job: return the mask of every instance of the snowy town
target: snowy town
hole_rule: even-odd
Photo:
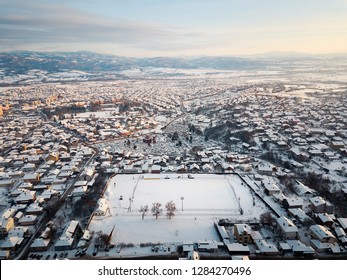
[[[288,78],[275,71],[217,71],[210,73],[206,70],[161,70],[160,74],[151,69],[147,72],[123,71],[129,78],[110,81],[96,81],[64,82],[48,81],[44,83],[6,86],[0,88],[0,259],[52,260],[62,259],[256,259],[347,259],[347,88],[340,75],[330,76],[325,80],[325,73],[303,78],[298,70]]]

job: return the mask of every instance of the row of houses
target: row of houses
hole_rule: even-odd
[[[0,237],[1,235],[0,247],[3,255],[8,256],[10,252],[16,252],[20,247],[24,239],[34,233],[38,224],[40,223],[44,211],[49,210],[66,190],[69,180],[81,173],[80,169],[87,160],[94,154],[93,150],[78,143],[78,139],[74,138],[63,130],[55,127],[46,122],[39,127],[31,129],[31,135],[27,135],[25,140],[19,141],[22,144],[14,145],[0,160],[0,186],[6,206],[1,218]],[[32,251],[39,250],[50,245],[50,240],[43,238],[39,238],[33,242]],[[95,167],[91,172],[87,168],[79,179],[86,180],[86,185],[92,181],[95,175]],[[81,196],[76,187],[72,195]]]

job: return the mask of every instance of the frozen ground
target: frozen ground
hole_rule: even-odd
[[[121,242],[138,244],[148,242],[178,242],[188,240],[195,241],[209,239],[219,239],[212,222],[221,218],[228,218],[242,220],[258,219],[260,214],[267,210],[263,203],[253,196],[247,186],[243,185],[239,177],[235,175],[194,175],[194,179],[188,179],[187,175],[170,174],[170,179],[165,179],[166,175],[144,175],[116,175],[110,182],[104,196],[108,201],[110,213],[102,217],[94,217],[90,224],[89,229],[96,232],[100,230],[105,233],[109,233],[115,225],[114,234],[112,238],[115,243]],[[150,209],[153,202],[160,202],[163,206],[163,215],[156,220],[150,213],[142,220],[141,213],[137,210],[144,205],[148,205]],[[171,200],[176,204],[177,211],[175,217],[170,220],[165,217],[165,204]],[[239,214],[242,208],[243,215]]]

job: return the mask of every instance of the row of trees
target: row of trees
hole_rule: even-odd
[[[170,201],[165,204],[166,213],[166,217],[169,219],[170,219],[175,216],[176,208],[175,203],[172,201]],[[158,202],[154,202],[152,205],[151,211],[152,215],[156,217],[156,219],[163,214],[162,204]],[[149,211],[149,206],[147,205],[143,205],[145,206],[141,206],[139,212],[141,212],[142,216],[142,220],[147,215]]]

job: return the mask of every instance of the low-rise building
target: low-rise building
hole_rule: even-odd
[[[47,251],[48,248],[50,244],[50,240],[48,239],[38,238],[37,237],[31,245],[30,248],[31,251],[36,252]]]
[[[347,218],[338,218],[337,220],[341,226],[346,232],[347,230]]]
[[[15,237],[15,236],[13,237],[7,237],[1,245],[0,247],[3,251],[4,250],[16,251],[18,248],[22,243],[24,239],[25,238],[19,237]]]
[[[39,216],[33,215],[27,215],[23,216],[20,220],[19,218],[18,224],[22,226],[26,226],[35,225],[37,223],[38,217]]]
[[[226,244],[227,249],[230,255],[249,255],[250,253],[250,249],[248,245],[247,244],[233,243],[228,243],[230,244]]]
[[[78,221],[74,220],[72,220],[69,225],[65,228],[65,230],[54,245],[56,251],[70,250],[73,246],[82,235],[83,234],[82,230]]]
[[[96,210],[94,211],[94,215],[99,216],[105,216],[107,213],[107,211],[110,212],[110,210],[106,199],[104,198],[100,198],[98,201],[98,206]]]
[[[7,219],[1,218],[0,219],[0,238],[3,238],[8,235],[9,231],[14,227],[14,219],[11,217]]]
[[[315,252],[315,250],[310,246],[305,245],[305,244],[298,240],[287,240],[288,245],[290,246],[294,256],[314,256]]]
[[[277,228],[279,229],[280,233],[284,239],[288,240],[289,239],[293,240],[294,238],[295,240],[298,232],[298,229],[294,223],[289,219],[286,217],[282,216],[277,219]]]
[[[333,211],[333,206],[327,201],[321,197],[319,196],[317,196],[310,199],[310,206],[313,212],[318,213],[322,213],[327,212],[325,213],[331,214]]]
[[[336,237],[325,227],[321,225],[313,225],[309,227],[309,233],[313,239],[316,239],[323,243],[335,243],[336,241]]]
[[[269,243],[263,239],[259,240],[255,240],[254,242],[257,249],[258,251],[259,249],[260,254],[265,255],[278,255],[279,253],[278,249],[277,248],[274,244]]]
[[[246,244],[251,243],[252,239],[250,238],[252,238],[251,233],[252,235],[252,230],[250,226],[246,224],[235,224],[234,227],[234,235],[236,239],[239,243]]]
[[[218,248],[218,242],[214,240],[206,240],[204,241],[199,241],[198,244],[198,251],[201,252],[211,252],[209,253],[217,252]]]

